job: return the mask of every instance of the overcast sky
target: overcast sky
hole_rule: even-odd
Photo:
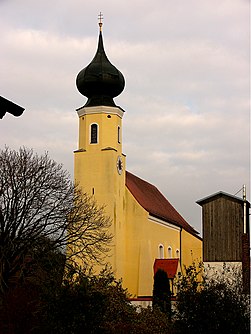
[[[249,12],[249,0],[144,0],[94,0],[90,1],[78,0],[49,1],[19,0],[0,0],[0,70],[1,84],[0,94],[25,108],[24,114],[17,118],[8,114],[0,122],[0,145],[17,149],[22,145],[33,148],[38,154],[48,150],[50,157],[61,163],[73,175],[73,152],[78,146],[78,118],[75,110],[87,101],[77,90],[75,83],[76,76],[80,70],[90,63],[96,51],[98,34],[98,15],[101,10],[104,16],[103,35],[106,53],[109,59],[124,75],[126,82],[125,91],[114,101],[126,111],[123,120],[123,150],[127,157],[127,170],[157,186],[160,190],[190,224],[201,232],[201,208],[194,202],[219,190],[234,194],[246,183],[249,197],[250,171],[249,134],[250,127],[249,112],[250,103],[249,86],[250,71],[249,66]]]

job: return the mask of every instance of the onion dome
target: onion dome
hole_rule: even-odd
[[[102,33],[102,23],[99,23],[100,29],[97,52],[94,57],[90,64],[79,72],[76,79],[76,84],[78,89],[80,93],[88,98],[88,100],[84,107],[105,105],[106,106],[116,106],[113,100],[113,98],[119,95],[123,90],[125,85],[125,81],[123,75],[108,59],[105,53],[103,42]]]

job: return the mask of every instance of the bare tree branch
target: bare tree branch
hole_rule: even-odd
[[[12,277],[20,270],[20,259],[28,255],[33,251],[43,251],[43,253],[54,251],[63,251],[68,259],[80,259],[82,263],[86,265],[92,262],[102,262],[103,256],[108,251],[112,236],[108,231],[112,221],[104,215],[104,208],[99,208],[93,200],[72,183],[67,172],[63,169],[61,165],[50,159],[47,153],[40,156],[36,154],[31,150],[26,148],[20,148],[18,152],[6,148],[0,151],[0,293],[3,293]]]

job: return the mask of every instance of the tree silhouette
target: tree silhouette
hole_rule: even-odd
[[[98,207],[94,201],[78,187],[73,185],[67,172],[63,169],[61,164],[57,164],[54,160],[50,159],[47,153],[40,156],[34,153],[32,149],[22,148],[17,151],[6,148],[0,151],[0,298],[8,288],[12,281],[18,278],[23,272],[24,265],[27,261],[27,257],[37,254],[44,256],[50,252],[55,251],[63,253],[68,261],[80,259],[82,264],[89,264],[93,262],[102,262],[103,256],[109,249],[109,244],[112,238],[108,229],[111,223],[109,218],[104,215],[104,209]]]
[[[153,298],[153,308],[159,308],[162,312],[166,313],[170,318],[171,314],[171,294],[169,280],[166,272],[160,269],[158,269],[154,276]]]

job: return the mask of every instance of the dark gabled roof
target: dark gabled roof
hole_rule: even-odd
[[[0,119],[2,119],[6,113],[6,112],[10,113],[15,116],[17,117],[22,115],[22,114],[25,109],[22,107],[5,98],[2,96],[0,96]]]
[[[218,191],[220,192],[215,193],[197,201],[195,202],[201,206],[205,204],[206,203],[213,201],[219,198],[223,197],[236,202],[242,203],[244,202],[242,198],[232,195],[222,191]],[[249,205],[251,204],[247,201],[245,202]]]
[[[188,224],[185,220],[162,194],[156,187],[149,183],[130,173],[131,172],[126,171],[126,185],[128,189],[140,205],[147,211],[152,215],[165,221],[171,223],[184,229],[188,232],[192,234],[197,236],[198,232],[194,228]]]

